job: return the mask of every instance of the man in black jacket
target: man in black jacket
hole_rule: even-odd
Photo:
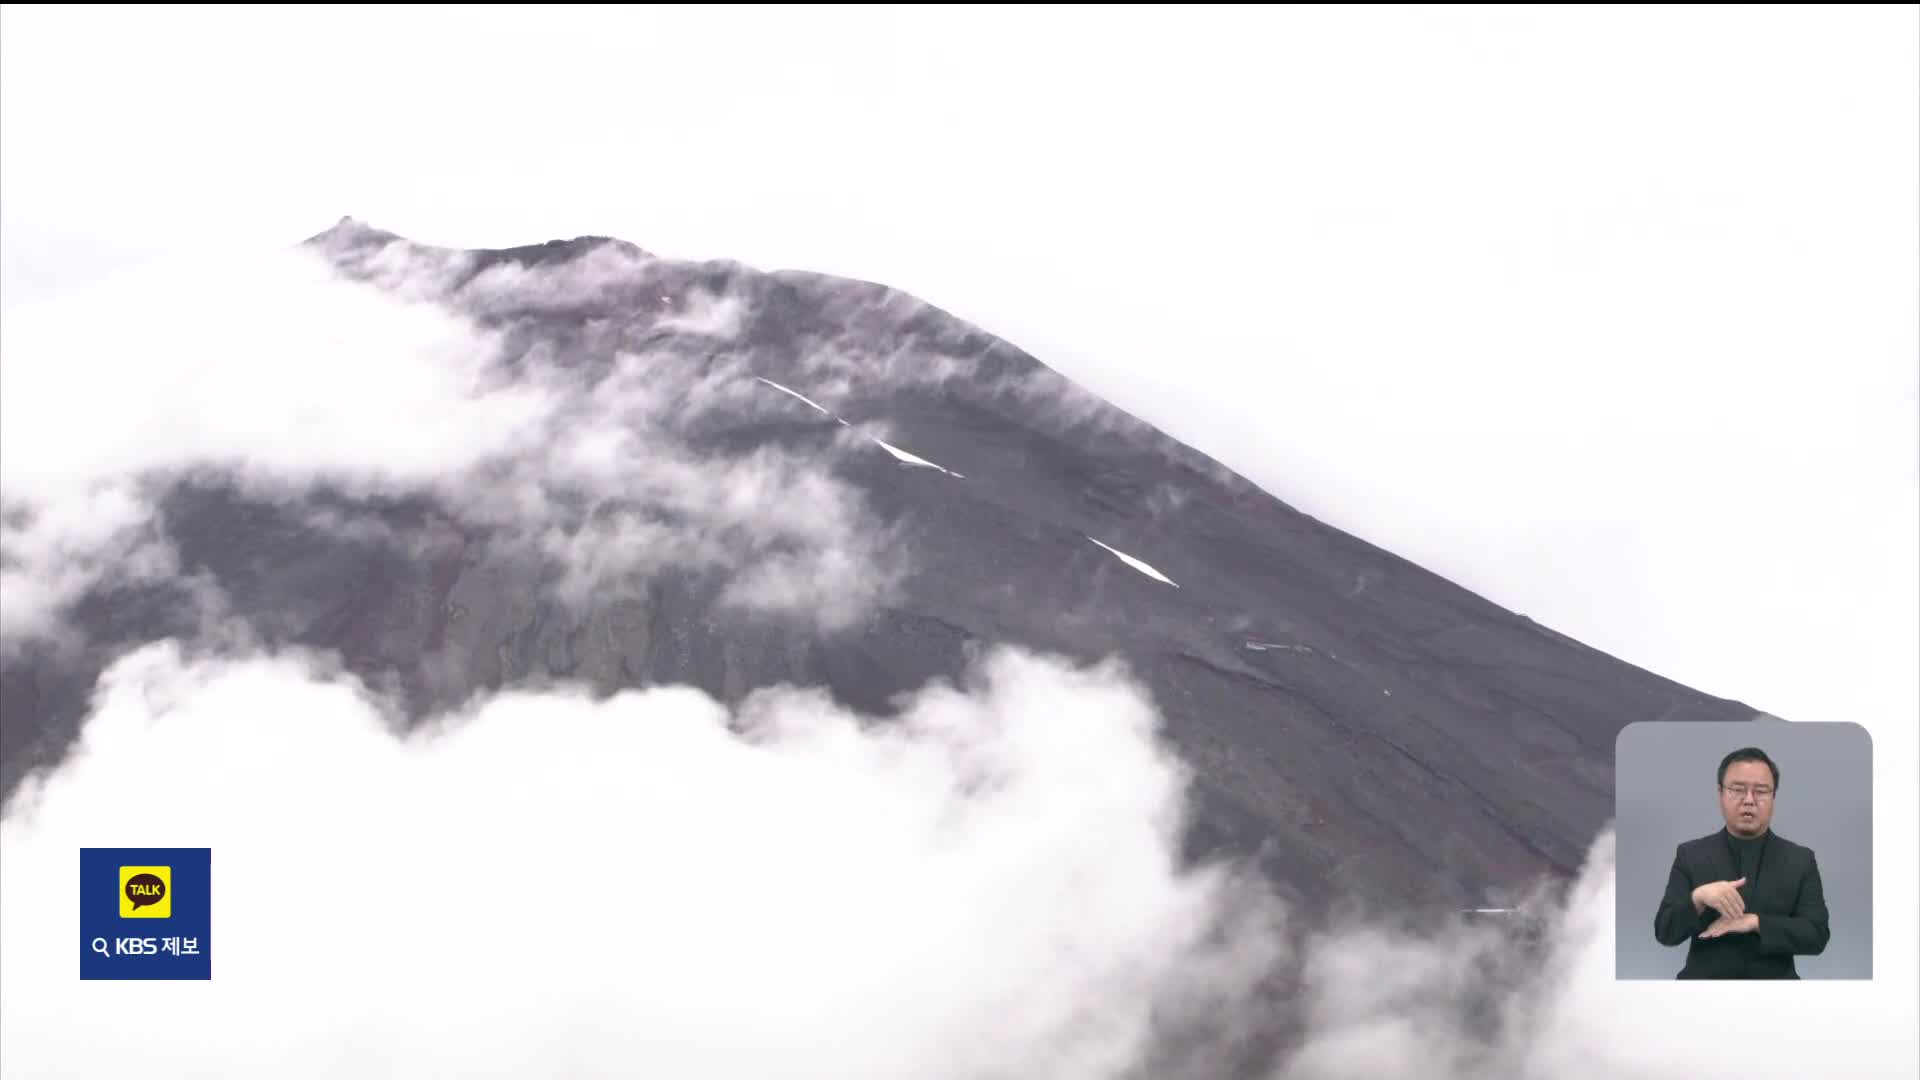
[[[1724,829],[1678,845],[1665,894],[1654,919],[1655,938],[1666,947],[1691,942],[1679,979],[1798,979],[1794,956],[1821,954],[1829,939],[1828,915],[1814,851],[1769,831],[1779,786],[1779,769],[1761,749],[1747,747],[1728,754],[1720,763],[1717,782]]]

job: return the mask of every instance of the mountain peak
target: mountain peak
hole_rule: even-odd
[[[567,239],[553,239],[541,243],[502,248],[482,248],[467,252],[487,262],[512,260],[529,266],[567,261],[592,249],[609,246],[626,255],[642,258],[652,257],[648,252],[628,241],[606,235],[582,235]],[[422,251],[454,251],[416,242],[400,234],[379,228],[350,215],[343,215],[333,226],[306,239],[302,244],[336,252],[401,243]]]
[[[1120,661],[1139,683],[1193,776],[1186,851],[1249,856],[1278,888],[1329,910],[1363,896],[1446,911],[1508,907],[1540,875],[1572,877],[1612,810],[1611,753],[1623,725],[1637,718],[1745,720],[1755,712],[1639,670],[1521,618],[1420,567],[1299,513],[1190,447],[1113,407],[1007,342],[902,293],[845,279],[648,256],[629,242],[592,234],[497,250],[427,246],[346,215],[306,243],[350,277],[448,307],[483,333],[488,384],[538,407],[493,411],[453,380],[433,416],[476,417],[475,451],[429,476],[407,473],[376,495],[330,484],[339,460],[364,461],[373,437],[406,451],[418,441],[412,409],[358,410],[386,391],[372,379],[330,425],[284,473],[308,492],[297,499],[207,467],[152,478],[152,515],[188,581],[99,579],[70,604],[68,654],[0,660],[0,794],[72,746],[99,676],[126,651],[168,636],[199,641],[204,597],[267,644],[325,651],[419,724],[484,694],[561,679],[606,696],[643,687],[692,686],[732,708],[766,687],[810,686],[863,715],[894,716],[921,687],[966,684],[985,649],[1011,647],[1088,664]]]

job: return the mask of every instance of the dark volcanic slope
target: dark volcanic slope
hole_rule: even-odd
[[[1198,847],[1259,853],[1272,878],[1314,902],[1351,891],[1466,908],[1492,902],[1537,874],[1573,871],[1611,810],[1611,752],[1622,725],[1644,719],[1751,719],[1755,710],[1695,692],[1596,652],[1300,513],[1196,452],[1083,393],[1019,350],[906,295],[874,285],[807,274],[655,259],[620,241],[588,238],[504,251],[445,253],[347,221],[307,243],[372,288],[406,284],[504,334],[501,378],[559,373],[590,402],[623,370],[657,373],[675,446],[695,455],[810,454],[855,491],[869,520],[893,530],[871,569],[878,603],[837,624],[720,602],[747,569],[673,560],[568,598],[555,588],[562,566],[457,497],[427,492],[375,500],[332,491],[279,502],[208,476],[170,481],[161,522],[184,560],[266,639],[336,648],[352,669],[403,694],[417,714],[479,689],[560,676],[612,688],[684,680],[731,701],[783,680],[823,685],[847,703],[876,713],[933,677],[959,678],[973,649],[1004,641],[1090,660],[1117,654],[1151,687],[1174,743],[1199,774]],[[5,670],[0,775],[10,793],[27,767],[53,760],[71,736],[93,676],[117,648],[162,634],[193,632],[192,606],[178,585],[95,591],[73,613],[94,644],[79,656],[30,652]],[[869,423],[885,424],[887,441],[944,469],[907,463],[858,434]],[[681,522],[679,503],[635,497],[653,522]],[[1178,587],[1136,570],[1094,540],[1149,563]],[[579,505],[579,528],[614,510]],[[778,548],[753,550],[749,563],[786,557]]]

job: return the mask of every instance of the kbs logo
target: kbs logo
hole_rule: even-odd
[[[120,894],[120,915],[124,918],[170,918],[172,911],[172,872],[169,866],[121,866],[119,870]]]

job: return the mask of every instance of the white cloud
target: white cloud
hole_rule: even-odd
[[[367,486],[397,486],[461,468],[506,445],[543,407],[533,395],[503,391],[477,393],[498,345],[495,337],[434,306],[401,302],[343,281],[312,256],[288,251],[236,262],[202,259],[172,263],[162,272],[129,276],[107,291],[64,297],[9,315],[0,333],[5,355],[0,465],[9,495],[33,500],[63,497],[75,485],[152,470],[205,465],[264,473],[322,473]]]
[[[649,298],[657,300],[658,288],[650,292],[647,272],[654,261],[652,257],[609,244],[590,247],[577,258],[529,266],[510,261],[498,263],[480,272],[459,288],[460,301],[482,312],[564,312],[588,306],[599,307],[617,304],[637,309]]]
[[[1610,827],[1597,838],[1579,877],[1562,897],[1539,891],[1530,902],[1547,915],[1538,955],[1519,955],[1511,925],[1504,921],[1437,935],[1355,924],[1314,939],[1301,959],[1312,1037],[1275,1080],[1359,1080],[1363,1077],[1417,1075],[1447,1080],[1492,1076],[1549,1079],[1664,1080],[1702,1075],[1737,1059],[1740,1073],[1770,1080],[1815,1075],[1891,1078],[1913,1074],[1893,1031],[1906,1027],[1903,1002],[1871,982],[1801,982],[1784,1003],[1778,986],[1717,982],[1703,995],[1697,987],[1614,981],[1614,838]],[[1776,1019],[1802,1026],[1778,1037],[1751,1040],[1747,1034]]]
[[[157,476],[210,471],[230,473],[252,486],[326,482],[360,492],[409,490],[502,451],[547,407],[536,393],[484,385],[485,368],[497,347],[494,337],[425,304],[400,302],[342,281],[311,256],[281,251],[247,258],[176,260],[160,270],[131,273],[105,286],[12,310],[0,328],[0,480],[9,514],[0,528],[8,648],[56,627],[60,609],[101,579],[148,580],[172,571],[171,548],[153,522]]]
[[[660,327],[680,333],[722,339],[732,339],[740,333],[746,314],[746,302],[739,296],[698,289],[680,301],[670,296],[664,298],[672,313],[658,321]]]
[[[1003,654],[967,689],[930,687],[896,724],[862,723],[808,692],[766,692],[735,714],[686,688],[632,692],[601,703],[559,692],[506,694],[408,739],[393,736],[380,711],[349,683],[311,673],[299,658],[190,662],[163,643],[123,659],[109,674],[77,756],[0,823],[6,866],[0,915],[5,1072],[117,1072],[136,1047],[146,1076],[404,1074],[451,1069],[469,1075],[664,1073],[707,1076],[1110,1076],[1142,1050],[1161,990],[1224,994],[1260,955],[1260,940],[1208,932],[1235,926],[1214,879],[1172,865],[1184,774],[1152,739],[1156,716],[1117,673]],[[111,842],[213,846],[217,896],[213,982],[156,998],[74,980],[74,848]]]
[[[1655,1078],[1694,1076],[1725,1063],[1727,1023],[1771,1015],[1779,987],[1715,986],[1716,1010],[1679,1004],[1686,989],[1612,982],[1612,835],[1603,835],[1563,909],[1544,891],[1545,952],[1518,956],[1511,930],[1424,932],[1349,923],[1302,938],[1270,896],[1224,866],[1195,870],[1177,861],[1188,774],[1159,739],[1157,714],[1123,669],[996,652],[961,685],[925,687],[894,722],[850,716],[813,690],[767,690],[732,711],[684,686],[630,692],[602,701],[561,689],[503,694],[401,736],[384,706],[319,655],[188,657],[168,641],[126,656],[108,672],[76,755],[57,773],[33,779],[0,822],[0,1067],[9,1075],[110,1075],[137,1057],[144,1076],[521,1075],[561,1069],[576,1075],[1121,1078],[1151,1059],[1155,1076],[1219,1076],[1247,1033],[1285,1008],[1305,1019],[1306,1042],[1271,1073],[1276,1080],[1333,1080],[1382,1075]],[[216,895],[211,983],[79,983],[75,849],[100,845],[212,846]],[[1744,1076],[1901,1076],[1883,1033],[1901,1027],[1899,1004],[1870,983],[1798,985],[1791,1010],[1803,1033],[1740,1060]],[[1259,990],[1276,973],[1291,990],[1277,1001]]]
[[[971,360],[941,352],[909,338],[876,351],[873,340],[887,341],[902,321],[899,303],[851,311],[839,311],[830,300],[823,308],[823,316],[857,326],[863,321],[878,323],[883,317],[888,322],[832,336],[807,348],[800,361],[812,395],[825,402],[837,402],[859,393],[883,398],[890,392],[906,388],[939,389],[957,381],[963,383],[975,376],[976,366]]]
[[[74,644],[58,632],[60,611],[88,588],[103,582],[128,584],[170,578],[179,571],[170,546],[157,536],[148,504],[131,484],[108,482],[82,487],[70,497],[45,504],[6,499],[6,514],[0,521],[0,589],[6,600],[0,607],[0,637],[10,644],[40,635],[55,643]]]
[[[347,281],[307,251],[187,260],[9,312],[0,343],[0,469],[5,472],[6,648],[61,630],[60,612],[94,582],[151,578],[172,569],[172,548],[153,524],[153,499],[174,476],[220,474],[275,500],[322,483],[353,493],[435,492],[478,523],[564,562],[564,598],[580,601],[599,587],[678,564],[743,577],[724,595],[758,611],[807,614],[829,629],[849,625],[891,594],[904,567],[852,488],[831,476],[826,457],[764,449],[731,457],[693,450],[688,434],[716,410],[771,409],[740,356],[690,355],[675,345],[588,359],[608,372],[597,381],[536,347],[518,355],[509,341],[520,318],[651,287],[651,261],[608,247],[547,268],[493,267],[454,293],[465,259],[400,243],[371,246],[347,260],[374,284]],[[737,298],[702,315],[704,333],[740,317]]]

